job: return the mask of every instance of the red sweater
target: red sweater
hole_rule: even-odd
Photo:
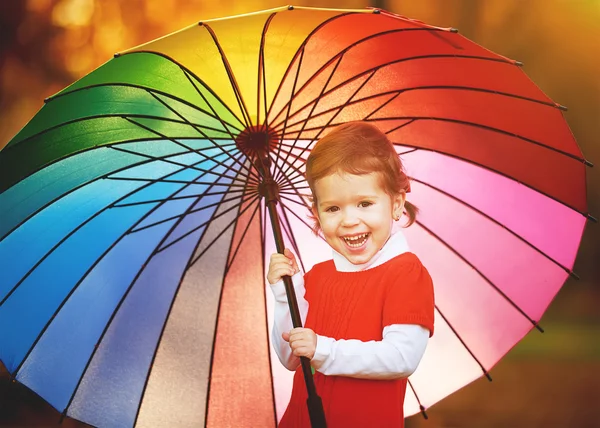
[[[357,339],[363,341],[381,341],[384,327],[394,324],[418,324],[428,329],[433,335],[434,307],[433,285],[429,273],[413,253],[404,253],[374,268],[357,272],[337,272],[332,260],[315,265],[312,270],[305,274],[305,297],[309,304],[305,327],[313,329],[317,334],[338,339]],[[403,404],[407,379],[387,380],[358,379],[342,376],[326,376],[316,371],[314,378],[316,389],[322,399],[328,428],[377,427],[403,427]],[[283,428],[294,427],[311,427],[306,404],[307,395],[301,367],[295,373],[291,400],[279,426]]]

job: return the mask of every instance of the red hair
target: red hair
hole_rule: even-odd
[[[388,195],[394,197],[402,192],[410,192],[410,182],[404,171],[401,161],[390,140],[374,125],[361,121],[355,121],[341,125],[320,139],[312,150],[306,162],[306,179],[312,193],[312,210],[316,212],[317,203],[315,189],[315,181],[335,173],[345,173],[357,175],[369,174],[375,172],[379,173],[381,186]],[[408,219],[406,228],[415,222],[418,208],[407,200],[404,206]],[[313,229],[316,233],[321,229],[317,218],[313,216],[315,223]]]

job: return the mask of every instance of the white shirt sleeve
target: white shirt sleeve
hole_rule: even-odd
[[[325,375],[337,375],[367,379],[395,379],[408,377],[415,371],[425,351],[429,336],[429,330],[419,325],[405,324],[395,324],[383,328],[383,341],[337,340],[325,336],[317,335],[317,342],[316,351],[311,363],[316,370]]]
[[[316,370],[325,375],[337,375],[369,379],[394,379],[408,377],[415,371],[425,351],[429,336],[429,330],[419,325],[405,324],[396,324],[384,327],[382,341],[338,340],[318,334],[316,350],[311,363]],[[293,327],[283,280],[270,286],[274,295],[274,322],[272,332],[272,343],[280,361],[288,370],[294,371],[300,364],[300,359],[292,354],[289,344],[281,338],[282,332],[290,331]],[[305,324],[309,304],[304,297],[305,292],[303,275],[300,271],[292,277],[302,323]]]
[[[280,335],[284,332],[289,332],[293,327],[284,282],[281,280],[271,286],[274,296],[274,322],[272,332],[272,343],[280,361],[287,369],[293,371],[300,365],[300,358],[293,355],[288,342],[284,341]],[[298,306],[303,326],[305,324],[308,307],[308,303],[304,297],[305,293],[303,273],[299,272],[292,276],[292,280],[297,300]]]

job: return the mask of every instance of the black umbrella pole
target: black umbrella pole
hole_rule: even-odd
[[[321,398],[317,394],[312,375],[310,360],[306,357],[300,357],[301,364],[308,394],[307,404],[312,428],[326,428],[326,422]],[[278,253],[283,254],[285,248],[277,211],[276,207],[278,195],[277,186],[273,181],[269,173],[266,178],[264,173],[266,168],[262,170],[264,180],[260,187],[261,193],[265,198],[266,206],[268,210]],[[291,276],[283,276],[284,283],[293,325],[295,328],[302,327],[302,322],[292,281]]]
[[[321,398],[317,394],[312,375],[310,360],[306,357],[300,357],[300,360],[308,394],[307,404],[312,428],[326,428],[326,422]],[[292,280],[290,276],[284,276],[283,279],[289,306],[293,325],[295,328],[302,327],[302,322],[298,307],[297,300],[293,286]],[[278,253],[283,254],[285,249],[277,212],[276,209],[276,199],[266,201]]]

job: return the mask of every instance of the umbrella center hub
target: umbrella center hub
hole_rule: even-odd
[[[278,134],[270,128],[264,125],[255,125],[244,129],[235,139],[236,147],[247,156],[252,157],[259,155],[264,155],[273,150],[277,145],[279,138]]]

